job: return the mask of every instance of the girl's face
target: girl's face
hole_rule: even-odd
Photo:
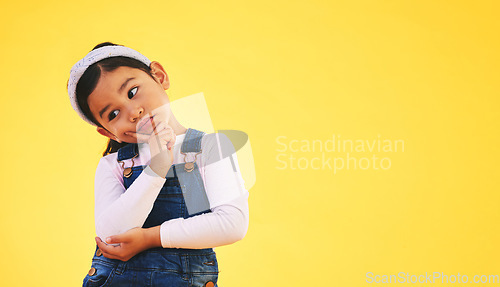
[[[165,92],[169,85],[168,77],[162,66],[157,62],[152,62],[150,66],[156,81],[143,71],[138,69],[127,67],[120,67],[111,72],[103,72],[93,92],[89,95],[88,100],[89,107],[94,117],[105,128],[97,127],[98,132],[112,139],[122,142],[134,143],[137,142],[136,133],[148,135],[152,133],[154,126],[162,122],[168,123],[170,112],[169,99]]]

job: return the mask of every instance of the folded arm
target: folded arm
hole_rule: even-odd
[[[96,241],[104,256],[108,258],[127,261],[137,254],[145,250],[156,247],[173,248],[190,248],[195,249],[216,247],[233,243],[242,239],[246,234],[248,227],[248,204],[242,204],[243,208],[239,208],[229,205],[215,207],[212,212],[203,214],[185,219],[179,218],[167,221],[161,225],[149,228],[134,228],[124,233],[110,237],[106,239],[107,244],[96,237]],[[234,200],[236,201],[247,202],[247,195]]]
[[[97,236],[103,239],[109,236],[124,232],[135,227],[141,227],[152,209],[154,203],[166,179],[158,176],[148,167],[144,170],[130,186],[126,191],[124,187],[113,172],[106,159],[101,159],[97,168],[95,183],[95,223]]]

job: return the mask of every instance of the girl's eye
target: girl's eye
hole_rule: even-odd
[[[113,120],[118,114],[119,112],[118,110],[114,110],[110,112],[108,116],[109,121]]]
[[[133,88],[130,90],[129,90],[128,94],[128,98],[130,99],[134,97],[137,92],[138,88],[139,87],[135,87]]]

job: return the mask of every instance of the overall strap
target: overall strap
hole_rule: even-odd
[[[202,138],[205,133],[194,129],[188,128],[187,132],[182,145],[181,148],[181,153],[194,152],[200,152],[201,150],[201,142]]]
[[[133,158],[135,156],[138,154],[138,144],[134,143],[130,143],[125,146],[119,149],[118,152],[117,161],[121,161]]]
[[[207,212],[210,212],[210,206],[204,186],[203,180],[201,176],[200,171],[196,163],[196,155],[193,162],[186,162],[174,165],[175,174],[178,178],[182,191],[187,209],[190,216]],[[194,129],[189,128],[187,132],[181,147],[181,153],[185,155],[189,152],[193,152],[197,154],[201,153],[201,140],[205,133]]]

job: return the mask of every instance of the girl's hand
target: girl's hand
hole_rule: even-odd
[[[104,257],[112,259],[117,259],[123,261],[127,261],[142,251],[155,247],[161,247],[160,230],[160,226],[145,229],[137,227],[119,235],[111,236],[105,241],[109,244],[121,244],[118,246],[108,245],[102,241],[99,237],[95,237],[96,242]]]
[[[174,145],[176,140],[176,136],[172,128],[164,121],[160,121],[160,122],[156,124],[153,121],[153,131],[147,140],[150,148],[151,154],[151,159],[159,155],[163,152],[167,150],[171,150]]]
[[[152,133],[148,135],[139,133],[131,134],[133,136],[137,139],[137,142],[146,142],[149,144],[151,156],[151,161],[150,166],[153,171],[161,177],[165,177],[173,162],[173,153],[172,148],[174,145],[176,140],[176,136],[173,130],[166,122],[162,121],[156,124],[153,120],[152,124],[153,128]]]

